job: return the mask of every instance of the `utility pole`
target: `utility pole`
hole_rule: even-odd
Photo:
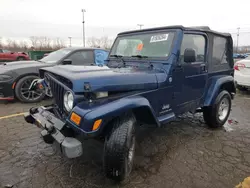
[[[238,27],[237,30],[237,40],[236,53],[238,53],[238,49],[239,37],[239,33],[240,27]]]
[[[83,47],[85,47],[85,26],[84,13],[87,11],[84,9],[82,9],[82,15],[83,21],[82,19],[83,29]]]
[[[71,48],[71,41],[72,37],[68,37],[69,39],[70,45],[69,45]]]
[[[142,26],[145,26],[142,24],[137,24],[137,27],[138,25],[141,30]]]

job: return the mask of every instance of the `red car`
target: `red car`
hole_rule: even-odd
[[[25,53],[23,52],[12,52],[7,50],[1,49],[0,50],[0,62],[15,61],[30,60],[29,56]]]

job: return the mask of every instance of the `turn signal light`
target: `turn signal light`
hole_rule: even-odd
[[[92,132],[93,131],[97,130],[100,126],[102,122],[102,120],[100,119],[98,120],[96,120],[92,128]]]
[[[73,111],[70,118],[71,121],[75,123],[75,124],[79,126],[80,125],[81,117],[75,113]]]

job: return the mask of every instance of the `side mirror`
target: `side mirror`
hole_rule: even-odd
[[[72,64],[72,60],[70,59],[64,59],[62,62],[63,65],[71,65]]]
[[[185,48],[184,55],[184,61],[185,63],[189,63],[196,62],[197,56],[196,55],[196,51],[195,50],[191,48],[187,48],[186,50]]]

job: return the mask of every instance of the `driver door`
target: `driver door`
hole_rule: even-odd
[[[207,55],[206,57],[207,51],[207,36],[203,34],[195,33],[196,34],[190,33],[185,33],[183,37],[179,61],[179,66],[181,70],[179,73],[180,78],[179,82],[180,86],[178,86],[180,93],[176,99],[177,109],[180,109],[182,112],[190,110],[198,107],[200,100],[204,93],[207,79]],[[184,54],[185,50],[190,48],[195,50],[196,54],[196,62],[184,62]]]

